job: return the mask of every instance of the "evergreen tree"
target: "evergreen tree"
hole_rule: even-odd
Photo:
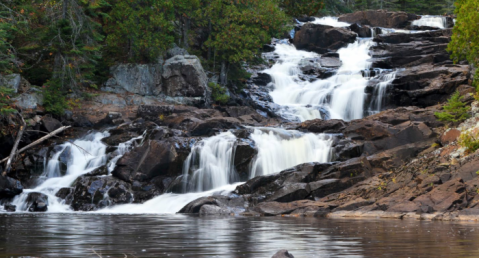
[[[448,50],[451,54],[451,59],[456,63],[462,60],[466,60],[477,68],[479,65],[479,35],[477,31],[479,27],[479,2],[476,0],[457,0],[455,13],[457,16],[456,23],[453,29],[452,39],[448,46]],[[474,82],[477,90],[479,84],[478,82],[479,78],[479,69],[476,69],[475,78]]]
[[[205,43],[206,47],[213,49],[214,53],[214,59],[221,62],[220,84],[226,85],[227,81],[227,72],[229,64],[239,63],[243,61],[247,61],[252,59],[262,45],[269,42],[273,36],[278,36],[283,32],[288,20],[287,16],[281,11],[274,1],[270,0],[235,0],[231,1],[221,0],[211,0],[205,7],[200,17],[205,24],[208,23],[211,28],[209,36]]]

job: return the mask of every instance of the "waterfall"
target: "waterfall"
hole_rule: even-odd
[[[329,118],[334,118],[346,120],[359,119],[363,117],[364,111],[365,90],[368,80],[362,76],[361,71],[369,70],[371,64],[368,60],[371,58],[368,53],[370,47],[374,44],[371,39],[358,39],[357,41],[338,51],[342,64],[336,75],[324,80],[317,80],[313,82],[305,81],[299,79],[300,71],[299,66],[302,60],[306,58],[319,58],[318,54],[298,50],[292,45],[281,44],[276,46],[275,54],[279,55],[279,61],[270,68],[264,71],[272,77],[274,88],[270,93],[274,102],[283,107],[277,113],[287,119],[295,121],[302,121],[321,118],[320,109],[329,114]]]
[[[185,192],[195,191],[200,192],[220,187],[235,182],[237,179],[236,173],[233,162],[234,158],[236,138],[231,132],[226,132],[215,136],[202,140],[192,148],[191,152],[184,163],[183,169],[184,183],[183,188]]]
[[[417,26],[424,26],[433,27],[441,29],[445,29],[447,26],[447,21],[446,17],[442,16],[436,16],[424,15],[418,20],[413,21],[412,24],[412,25]]]
[[[107,160],[106,151],[107,146],[100,141],[110,134],[96,132],[87,135],[80,139],[76,140],[72,143],[67,142],[54,148],[54,152],[45,169],[41,177],[43,181],[36,187],[32,189],[27,189],[13,200],[12,204],[17,206],[17,210],[24,211],[28,209],[26,201],[29,193],[36,192],[47,195],[49,203],[48,210],[52,212],[65,212],[69,210],[68,206],[63,204],[55,194],[62,188],[67,187],[71,187],[72,184],[78,177],[106,164]],[[60,162],[66,162],[66,171],[63,176],[61,175]]]
[[[321,18],[315,18],[315,20],[310,23],[312,23],[316,24],[327,25],[335,27],[346,27],[350,26],[350,24],[345,22],[342,22],[338,21],[338,17],[323,17]]]
[[[122,143],[119,144],[117,150],[116,149],[112,154],[116,156],[109,161],[108,165],[108,172],[110,173],[115,169],[117,161],[125,154],[131,150],[135,142],[139,140],[143,140],[145,136],[147,131],[145,129],[145,132],[140,136],[133,138],[130,140],[126,142]]]
[[[273,174],[300,164],[311,162],[331,162],[333,137],[330,135],[322,134],[318,135],[310,133],[305,134],[298,131],[289,131],[281,129],[266,128],[255,129],[251,137],[257,146],[258,154],[252,165],[250,176],[252,178],[257,176]]]
[[[373,100],[371,101],[370,108],[370,115],[378,113],[382,111],[383,105],[383,101],[386,95],[388,87],[395,79],[396,77],[397,71],[393,71],[393,72],[382,74],[379,75],[379,77],[382,81],[376,87],[373,94]]]

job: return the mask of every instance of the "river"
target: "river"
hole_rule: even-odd
[[[324,257],[422,257],[479,257],[479,225],[475,223],[461,223],[406,220],[337,220],[309,218],[263,217],[194,217],[179,215],[103,215],[81,214],[18,214],[16,215],[0,215],[1,234],[0,239],[0,257],[38,256],[45,257],[223,257],[270,257],[279,249],[286,249],[297,258]]]

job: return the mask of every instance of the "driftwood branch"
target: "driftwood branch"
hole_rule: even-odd
[[[56,130],[43,137],[28,145],[19,150],[16,154],[18,155],[19,154],[30,148],[35,146],[52,137],[58,134],[71,127],[72,126],[64,126],[60,128],[59,128]],[[2,160],[1,159],[0,163],[6,162],[8,160],[7,158]]]
[[[76,147],[87,154],[88,154],[92,156],[93,156],[92,154],[87,151],[83,148],[76,144],[72,141],[67,141],[67,142]],[[46,134],[48,135],[50,133],[38,130],[27,130],[27,132],[36,132]],[[59,138],[61,137],[55,136],[51,136],[54,137]],[[109,146],[108,144],[107,146]]]
[[[17,154],[17,151],[19,143],[22,137],[26,127],[26,124],[21,114],[19,112],[18,115],[20,118],[22,122],[22,126],[21,124],[18,134],[17,132],[17,137],[15,141],[14,145],[8,158],[7,159],[7,163],[5,169],[2,174],[2,176],[6,176],[10,171],[11,169],[11,165]]]

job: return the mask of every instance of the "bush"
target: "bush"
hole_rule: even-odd
[[[211,82],[207,85],[211,88],[212,92],[212,97],[214,101],[221,104],[225,104],[228,102],[229,98],[226,88],[221,86],[221,85]]]
[[[64,111],[68,108],[68,104],[61,86],[61,83],[57,80],[53,80],[48,82],[43,86],[44,106],[46,112],[59,116],[63,115]]]
[[[12,113],[16,111],[15,109],[11,107],[11,104],[12,102],[10,98],[14,92],[14,90],[9,88],[3,87],[5,86],[0,86],[0,116],[5,116]]]
[[[458,142],[460,146],[466,148],[466,152],[471,153],[472,153],[479,149],[479,132],[477,131],[468,131],[461,133],[461,134]]]
[[[468,113],[467,113],[470,109],[470,107],[466,105],[467,104],[461,101],[462,97],[458,91],[455,92],[448,101],[448,103],[443,107],[444,111],[445,112],[435,112],[435,116],[441,121],[446,122],[460,122],[465,120],[470,117]]]

